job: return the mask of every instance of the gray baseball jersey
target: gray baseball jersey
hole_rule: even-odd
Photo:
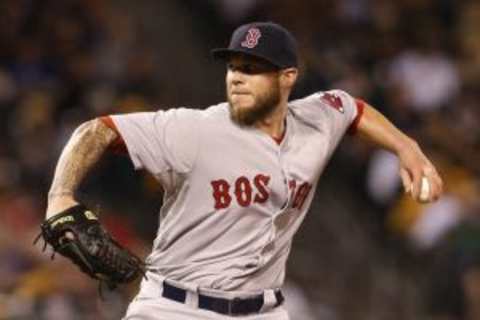
[[[181,109],[111,116],[113,121],[124,141],[136,169],[146,169],[160,181],[165,191],[158,232],[151,253],[147,259],[152,269],[167,278],[194,286],[226,291],[248,292],[281,287],[285,276],[285,267],[293,237],[302,222],[311,203],[316,185],[323,170],[337,145],[358,114],[355,99],[343,91],[334,90],[326,92],[320,92],[289,103],[284,139],[279,143],[263,132],[253,127],[240,127],[231,120],[227,102],[212,106],[204,110]]]

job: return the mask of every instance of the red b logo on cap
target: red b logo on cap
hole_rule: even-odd
[[[258,45],[258,41],[259,39],[262,35],[259,29],[257,28],[250,28],[247,32],[245,40],[241,43],[241,46],[244,47],[251,49],[257,46]]]

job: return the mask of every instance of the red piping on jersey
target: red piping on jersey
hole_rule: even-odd
[[[279,138],[273,137],[272,138],[279,146],[283,140],[283,139],[285,136],[286,130],[284,130],[282,134]]]
[[[101,121],[109,128],[116,132],[117,136],[115,140],[111,143],[109,147],[112,152],[118,154],[125,154],[127,153],[127,149],[124,141],[115,124],[110,116],[104,116],[97,118]]]
[[[357,114],[355,118],[350,126],[348,130],[348,132],[350,135],[354,135],[357,131],[358,125],[363,114],[366,103],[364,100],[360,99],[355,99],[355,101],[357,109]]]
[[[272,136],[272,139],[279,145],[280,145],[284,138],[286,133],[286,129],[287,123],[286,119],[284,119],[284,129],[281,136],[278,138]]]

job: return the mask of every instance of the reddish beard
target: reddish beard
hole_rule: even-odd
[[[242,126],[252,126],[256,122],[263,119],[274,111],[279,104],[280,100],[280,87],[278,82],[274,82],[271,89],[264,94],[256,97],[255,103],[252,107],[246,108],[241,108],[235,107],[235,103],[232,101],[231,96],[227,93],[227,99],[229,104],[230,110],[230,116],[233,121],[238,124]]]

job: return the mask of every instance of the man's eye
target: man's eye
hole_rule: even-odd
[[[238,71],[247,74],[257,74],[262,73],[268,71],[267,68],[265,68],[261,66],[250,64],[239,65],[235,65],[230,63],[231,64],[227,64],[227,69],[231,71]]]
[[[242,70],[244,73],[251,74],[255,72],[255,68],[251,65],[247,65],[243,66]]]

